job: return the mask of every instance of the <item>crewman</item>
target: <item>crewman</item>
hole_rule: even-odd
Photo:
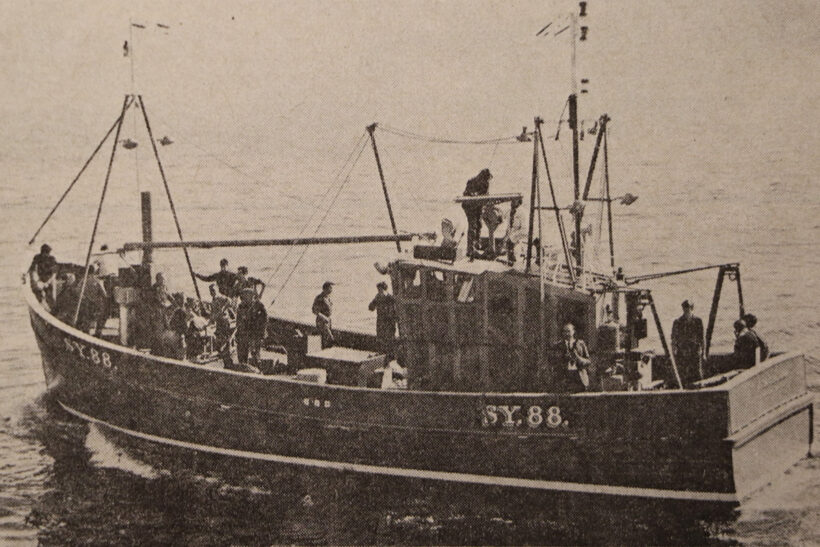
[[[232,307],[228,298],[224,296],[215,296],[212,302],[211,320],[215,326],[214,338],[214,342],[217,352],[222,359],[225,369],[233,369],[233,348],[235,339],[236,319],[236,315]]]
[[[99,275],[101,278],[116,277],[122,260],[115,251],[110,251],[107,244],[103,244],[95,255],[95,263],[99,264]]]
[[[49,310],[55,305],[56,299],[56,277],[58,266],[56,259],[50,254],[52,249],[48,244],[41,245],[40,253],[34,256],[28,271],[30,278],[32,289],[39,301],[45,304]]]
[[[173,303],[172,299],[167,287],[163,272],[158,272],[155,277],[155,282],[152,287],[152,295],[153,303],[161,309],[164,310],[170,307]]]
[[[140,325],[134,329],[142,339],[138,344],[142,343],[151,348],[156,348],[157,352],[161,350],[168,321],[168,315],[172,309],[173,301],[166,284],[163,272],[156,272],[154,283],[147,292],[144,300],[139,307]]]
[[[207,276],[197,273],[194,275],[199,279],[208,282],[216,282],[218,289],[221,294],[230,298],[235,298],[237,295],[236,287],[238,279],[237,274],[228,269],[229,261],[225,258],[220,259],[220,271]]]
[[[488,204],[483,207],[481,216],[481,220],[487,225],[489,246],[488,244],[487,254],[489,258],[495,258],[496,252],[495,232],[499,225],[501,225],[504,220],[504,216],[503,212],[499,206],[495,204]]]
[[[186,359],[186,344],[185,335],[187,328],[187,312],[183,309],[184,301],[183,293],[175,293],[171,298],[171,305],[168,311],[161,316],[161,324],[157,326],[155,335],[152,341],[152,353],[164,357],[181,360]]]
[[[187,321],[185,334],[186,350],[186,356],[189,360],[196,361],[199,356],[203,354],[208,346],[208,338],[207,329],[209,321],[202,315],[203,311],[200,302],[191,298],[187,298],[185,303],[186,321]]]
[[[248,270],[247,266],[240,266],[237,271],[237,278],[236,289],[241,296],[241,291],[246,288],[252,288],[256,294],[261,297],[266,285],[264,282],[257,278],[248,276]]]
[[[248,287],[243,289],[240,295],[241,300],[237,310],[237,321],[236,338],[238,362],[244,367],[248,367],[250,372],[258,372],[259,359],[262,345],[265,336],[268,316],[266,308],[259,299],[257,293],[253,288]]]
[[[481,215],[483,207],[482,203],[476,203],[464,202],[461,206],[465,212],[468,222],[467,237],[467,256],[473,257],[475,251],[474,247],[478,243],[482,226],[481,221]],[[468,180],[463,195],[467,197],[476,196],[483,196],[488,194],[489,186],[492,176],[489,170],[485,168],[479,172],[476,176]]]
[[[568,393],[582,392],[588,390],[590,385],[589,370],[591,363],[589,352],[584,341],[575,337],[575,326],[571,323],[566,323],[562,329],[563,339],[557,345],[555,349],[559,355],[558,362],[560,368],[557,375],[559,390]]]
[[[452,249],[456,248],[458,244],[458,240],[456,238],[456,228],[453,222],[447,218],[443,218],[441,222],[442,240],[441,247]]]
[[[105,301],[107,297],[101,281],[98,279],[94,265],[89,265],[89,270],[87,275],[84,274],[82,279],[78,279],[77,286],[78,299],[82,297],[75,327],[84,332],[90,332],[92,327],[100,325],[103,312],[105,311]],[[101,332],[101,329],[97,329],[94,333]],[[75,310],[72,310],[72,319],[75,312]]]
[[[111,313],[113,302],[113,285],[109,289],[106,285],[106,280],[102,275],[101,263],[98,261],[92,265],[90,274],[88,278],[86,290],[86,297],[91,298],[94,304],[95,318],[95,336],[101,337],[104,328]]]
[[[688,300],[684,300],[681,305],[683,313],[680,317],[674,320],[671,332],[671,341],[673,354],[681,377],[681,381],[686,385],[705,377],[703,368],[704,352],[704,332],[702,320],[693,314],[694,304]]]
[[[172,298],[173,304],[171,313],[168,320],[168,327],[170,331],[174,333],[174,345],[172,358],[183,360],[187,355],[187,341],[186,336],[188,329],[188,324],[193,314],[186,309],[185,304],[185,299],[183,293],[175,293]]]
[[[757,341],[757,346],[759,350],[759,358],[758,362],[761,362],[767,359],[769,355],[769,347],[759,334],[754,328],[757,323],[757,319],[755,315],[748,313],[743,316],[743,319],[746,324],[749,331],[753,334]]]
[[[79,297],[79,288],[76,282],[76,276],[72,273],[67,273],[64,280],[61,285],[56,297],[56,301],[53,312],[56,317],[63,322],[68,323],[72,321]]]
[[[114,290],[117,283],[118,268],[119,264],[116,253],[110,252],[106,243],[100,246],[100,251],[96,256],[94,263],[97,278],[101,281],[105,296],[98,320],[95,336],[100,336],[107,320],[111,316],[116,304],[114,297]]]
[[[334,344],[334,337],[332,331],[332,324],[331,320],[332,308],[332,302],[330,298],[333,289],[334,283],[327,280],[322,287],[322,292],[315,297],[312,307],[312,312],[316,317],[316,326],[321,338],[321,345],[322,349],[330,347]]]
[[[382,281],[377,284],[377,294],[371,302],[368,307],[370,311],[376,311],[377,322],[376,325],[377,336],[383,352],[390,357],[392,356],[397,324],[397,316],[394,296],[387,292],[388,286],[386,282]]]
[[[733,357],[736,368],[743,369],[751,368],[757,364],[757,359],[758,339],[747,327],[747,325],[743,319],[739,319],[734,322],[735,341]]]

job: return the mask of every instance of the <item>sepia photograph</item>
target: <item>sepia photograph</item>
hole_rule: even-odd
[[[820,417],[820,194],[814,184],[820,170],[820,4],[807,0],[258,0],[223,2],[5,0],[0,25],[1,309],[0,364],[0,545],[120,545],[227,546],[334,545],[820,545]]]

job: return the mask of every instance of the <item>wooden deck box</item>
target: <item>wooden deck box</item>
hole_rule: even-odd
[[[384,366],[387,357],[381,353],[360,350],[342,347],[331,347],[306,354],[306,360],[309,367],[325,369],[327,373],[327,379],[328,383],[336,384],[366,386],[367,380],[375,370]]]

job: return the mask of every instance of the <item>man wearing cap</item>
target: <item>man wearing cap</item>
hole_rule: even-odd
[[[694,305],[688,299],[681,303],[683,315],[674,320],[671,333],[672,350],[682,382],[686,385],[705,377],[703,368],[704,332],[702,320],[693,314]]]
[[[39,254],[35,255],[28,271],[30,277],[32,289],[39,301],[46,303],[49,309],[54,307],[56,299],[56,277],[58,266],[55,257],[50,254],[52,248],[47,244],[42,244]]]
[[[218,289],[221,294],[230,298],[235,298],[237,295],[236,287],[238,279],[237,275],[228,269],[228,260],[224,258],[220,260],[220,271],[207,276],[197,273],[194,274],[200,280],[208,282],[216,282]]]
[[[376,322],[377,337],[381,346],[383,351],[387,354],[392,354],[393,345],[395,338],[397,320],[396,315],[395,300],[393,296],[387,292],[388,286],[386,282],[382,281],[377,284],[377,294],[371,302],[368,307],[370,311],[376,311],[377,323]]]
[[[248,371],[256,372],[258,367],[260,354],[265,335],[268,316],[265,307],[258,298],[256,292],[253,288],[247,287],[240,292],[240,303],[237,309],[237,324],[236,333],[237,355],[240,365]]]
[[[332,302],[330,298],[333,288],[334,282],[326,281],[322,287],[322,292],[315,297],[312,307],[312,313],[316,315],[316,325],[321,337],[321,345],[323,349],[332,346],[334,342],[334,337],[332,333],[331,317],[332,311]]]

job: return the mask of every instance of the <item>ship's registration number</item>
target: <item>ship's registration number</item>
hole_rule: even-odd
[[[68,338],[64,338],[65,345],[69,352],[79,355],[82,358],[95,364],[101,365],[106,368],[111,368],[112,366],[111,356],[108,352],[97,349]]]
[[[562,416],[560,407],[556,406],[543,407],[539,405],[532,405],[525,407],[518,405],[486,405],[482,412],[482,426],[487,427],[497,426],[508,427],[520,427],[525,425],[533,428],[546,427],[550,428],[567,427],[569,422]]]

